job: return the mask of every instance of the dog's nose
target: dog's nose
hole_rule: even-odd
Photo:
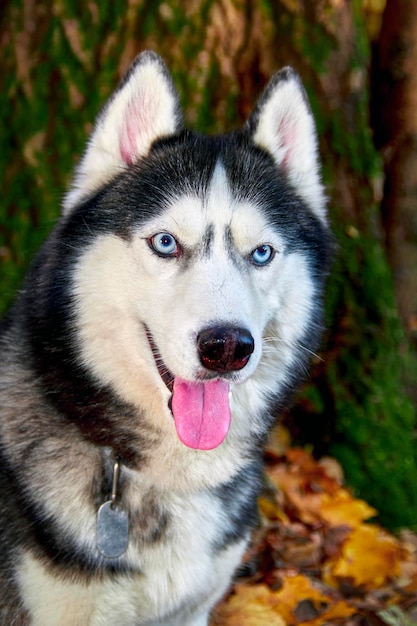
[[[223,373],[242,369],[247,363],[254,349],[254,340],[250,332],[244,328],[226,326],[224,327],[210,327],[205,329],[200,332],[197,338],[197,343],[200,360],[203,366],[210,370],[214,370]]]

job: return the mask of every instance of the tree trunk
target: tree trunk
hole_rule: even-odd
[[[389,261],[393,270],[397,299],[402,319],[411,336],[417,344],[417,113],[417,4],[412,0],[387,0],[381,32],[376,49],[373,80],[374,88],[373,122],[377,144],[383,155],[385,178],[385,187],[382,205],[382,213]]]

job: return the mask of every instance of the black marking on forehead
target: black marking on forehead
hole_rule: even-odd
[[[231,260],[237,267],[241,266],[242,262],[242,258],[236,248],[232,230],[230,224],[225,227],[223,238],[225,247],[228,253],[228,255]]]
[[[230,224],[225,227],[224,236],[224,241],[226,248],[232,250],[234,247],[234,240],[231,225],[230,227]]]
[[[201,244],[201,255],[204,256],[209,256],[210,254],[211,247],[214,237],[214,226],[213,224],[209,224],[203,236]]]

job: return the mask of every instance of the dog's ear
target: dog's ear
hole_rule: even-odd
[[[159,56],[152,52],[148,51],[139,55],[129,69],[119,86],[99,114],[85,152],[76,170],[72,186],[64,201],[64,211],[69,210],[81,200],[87,197],[103,184],[147,154],[153,142],[159,138],[171,135],[181,130],[183,123],[179,100],[170,75],[166,66]]]
[[[286,67],[276,74],[268,84],[247,122],[255,144],[268,152],[272,156],[279,169],[284,172],[298,193],[307,203],[315,214],[321,219],[326,219],[326,202],[320,174],[316,129],[313,117],[304,88],[298,75],[292,68]]]

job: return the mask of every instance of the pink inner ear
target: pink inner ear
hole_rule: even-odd
[[[136,107],[134,103],[129,103],[120,131],[119,140],[119,146],[121,155],[124,162],[129,166],[133,164],[136,150],[136,142],[138,130]]]
[[[121,156],[124,162],[129,166],[135,162],[139,152],[138,143],[142,135],[145,142],[147,137],[152,129],[153,117],[153,112],[147,101],[147,97],[142,97],[135,101],[131,101],[128,105],[126,109],[123,121],[121,126],[119,138],[119,147]]]
[[[281,166],[287,170],[291,167],[291,163],[297,143],[297,123],[290,115],[286,115],[281,121],[277,133],[279,141],[279,148],[282,152]]]

